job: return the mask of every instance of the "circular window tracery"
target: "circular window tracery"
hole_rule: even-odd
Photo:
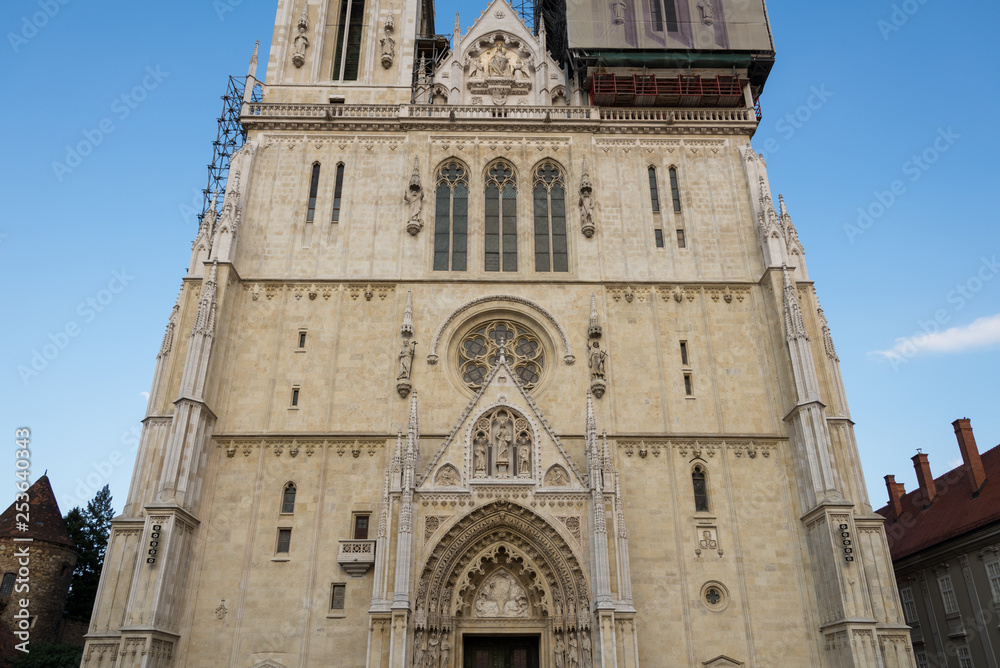
[[[510,320],[495,320],[477,326],[467,333],[459,345],[459,370],[462,380],[469,388],[476,390],[480,389],[491,371],[495,368],[498,362],[501,345],[505,348],[506,357],[514,372],[525,389],[533,389],[540,381],[544,363],[544,349],[538,336],[526,326]]]

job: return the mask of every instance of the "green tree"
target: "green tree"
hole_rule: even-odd
[[[16,656],[11,664],[11,668],[78,668],[82,659],[82,648],[64,644],[31,643],[29,654],[15,652]]]
[[[76,507],[69,511],[64,518],[70,536],[76,544],[79,556],[74,570],[66,606],[66,615],[72,618],[82,620],[89,620],[96,597],[102,565],[110,531],[110,523],[113,516],[109,486],[105,485],[87,505],[86,510]]]

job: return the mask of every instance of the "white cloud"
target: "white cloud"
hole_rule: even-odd
[[[149,392],[148,392],[142,391],[144,392],[140,392],[141,397],[142,395],[148,402],[150,396]]]
[[[978,319],[967,326],[955,327],[942,331],[918,333],[910,337],[897,338],[892,349],[874,351],[872,354],[897,362],[912,358],[922,353],[955,353],[1000,344],[1000,314]]]

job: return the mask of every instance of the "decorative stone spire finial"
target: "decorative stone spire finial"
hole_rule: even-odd
[[[163,358],[169,354],[172,348],[172,344],[178,316],[179,312],[179,303],[175,303],[172,309],[161,346],[157,359]]]
[[[461,33],[459,13],[460,12],[456,11],[455,23],[453,33],[456,37],[460,37]],[[457,44],[457,40],[455,43]]]
[[[780,215],[783,217],[788,216],[788,214],[784,199],[782,194],[779,194],[779,199]]]
[[[795,287],[792,282],[786,265],[782,267],[784,288],[784,306],[785,314],[786,336],[790,341],[797,339],[810,340],[805,326],[802,312]]]
[[[588,333],[589,338],[600,338],[602,335],[602,328],[599,322],[596,301],[596,294],[592,294],[591,301],[590,319]]]
[[[835,349],[827,319],[822,308],[819,308],[817,312],[820,320],[825,352],[828,357],[836,362],[840,361]]]
[[[258,66],[259,40],[257,40],[254,47],[251,58],[249,62],[248,72],[248,76],[252,76],[255,77],[256,70]]]
[[[627,528],[625,520],[623,505],[623,499],[619,475],[617,470],[614,475],[615,509],[616,514],[617,534],[619,538],[627,538]]]
[[[412,290],[408,290],[400,332],[401,336],[405,338],[412,337],[413,333],[412,306]]]
[[[208,338],[214,337],[214,330],[216,310],[216,299],[218,264],[217,258],[213,263],[208,277],[204,283],[192,334],[201,334]]]

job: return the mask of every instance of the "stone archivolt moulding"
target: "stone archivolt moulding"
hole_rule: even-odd
[[[533,301],[522,297],[507,295],[494,295],[477,298],[465,303],[450,314],[438,327],[432,340],[427,358],[427,362],[432,365],[438,362],[437,350],[444,332],[462,314],[480,305],[494,303],[498,306],[512,303],[528,307],[555,329],[562,344],[564,362],[568,365],[575,363],[575,357],[572,352],[568,337],[565,330],[550,312]]]
[[[759,456],[765,459],[770,458],[772,452],[778,448],[779,440],[716,440],[712,441],[619,439],[616,446],[628,457],[637,456],[643,460],[651,456],[658,457],[671,448],[684,458],[712,458],[718,453],[728,451],[737,459],[755,459]]]
[[[309,458],[318,450],[325,448],[335,449],[337,455],[341,457],[348,453],[354,458],[359,458],[363,451],[371,457],[385,445],[385,441],[376,439],[327,439],[237,438],[229,438],[222,436],[214,438],[218,447],[226,449],[227,458],[234,458],[238,452],[247,458],[256,450],[268,450],[277,457],[286,454],[294,459],[302,452]]]

